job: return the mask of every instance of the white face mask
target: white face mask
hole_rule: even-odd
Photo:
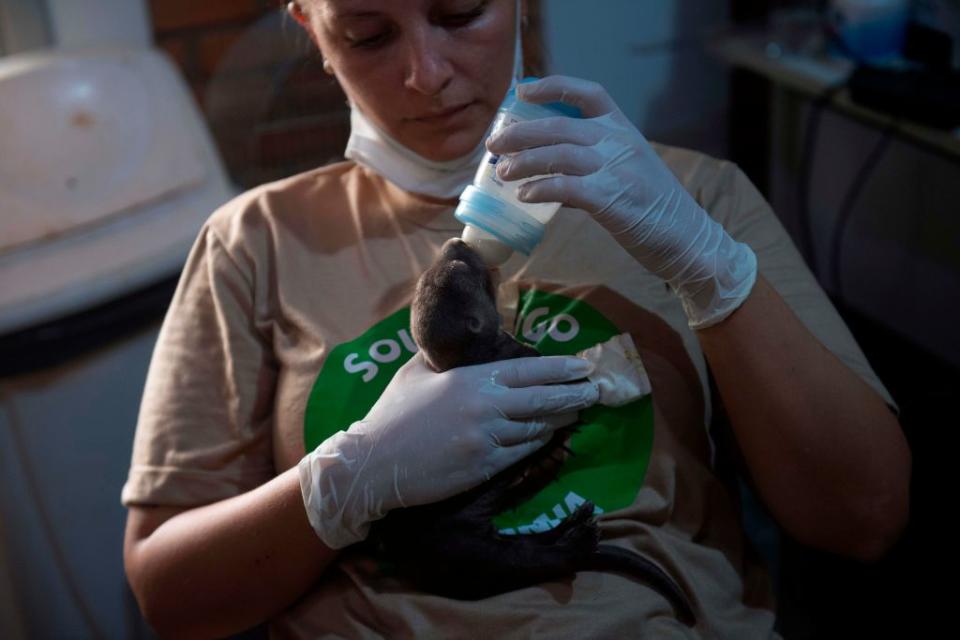
[[[372,170],[406,191],[441,198],[456,198],[472,180],[485,151],[484,142],[486,135],[471,153],[450,161],[433,161],[423,157],[406,147],[376,126],[358,107],[351,102],[351,133],[346,146],[345,157]],[[517,0],[515,50],[513,76],[511,86],[517,83],[523,72],[521,37],[521,0]]]

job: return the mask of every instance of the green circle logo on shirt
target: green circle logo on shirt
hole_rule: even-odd
[[[615,408],[597,405],[579,413],[583,425],[567,444],[573,453],[560,465],[556,478],[527,502],[498,516],[494,522],[502,531],[523,533],[547,530],[555,526],[585,500],[593,501],[598,513],[624,508],[633,502],[643,482],[653,446],[653,420],[652,399],[649,395],[624,406]],[[305,413],[304,435],[306,450],[312,450],[328,437],[365,416],[399,368],[413,356],[417,347],[410,334],[410,310],[408,306],[386,318],[352,341],[338,345],[329,353],[311,391]],[[535,346],[542,355],[570,355],[621,334],[614,324],[585,302],[560,295],[532,290],[521,294],[516,331],[517,338]]]

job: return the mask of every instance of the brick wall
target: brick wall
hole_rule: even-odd
[[[176,61],[188,81],[205,116],[232,180],[241,187],[249,187],[340,159],[349,131],[349,114],[343,94],[336,82],[322,70],[318,54],[297,24],[285,17],[281,3],[273,0],[149,0],[156,43]]]
[[[156,43],[180,66],[205,116],[232,180],[244,189],[340,159],[349,133],[349,113],[345,97],[335,80],[323,71],[319,54],[303,30],[286,15],[279,0],[149,0]],[[532,70],[542,70],[538,2],[531,2],[525,54]]]

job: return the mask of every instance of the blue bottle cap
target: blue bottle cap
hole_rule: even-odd
[[[455,211],[455,218],[464,223],[477,227],[496,237],[516,251],[529,255],[544,236],[545,225],[520,208],[484,192],[470,184],[461,194],[459,203]]]
[[[500,108],[507,110],[527,119],[537,119],[547,117],[563,116],[577,118],[582,118],[582,113],[579,108],[562,102],[553,102],[541,104],[523,101],[517,98],[515,87],[511,87],[508,91]],[[525,77],[519,82],[522,84],[534,82],[540,79],[536,77]]]

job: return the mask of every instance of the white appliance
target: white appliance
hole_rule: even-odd
[[[29,53],[0,58],[0,334],[5,334],[86,308],[143,287],[179,268],[199,227],[209,214],[232,195],[211,138],[186,86],[166,57],[154,49],[125,47]]]
[[[122,537],[126,513],[118,501],[126,475],[140,394],[163,310],[156,296],[167,296],[202,222],[234,193],[190,91],[172,63],[152,45],[146,7],[143,0],[0,0],[0,523],[0,638],[113,638],[141,636],[147,632],[126,586],[122,563]],[[97,333],[96,350],[76,344]],[[52,354],[58,364],[37,368],[36,363]],[[111,325],[124,318],[125,328]]]

